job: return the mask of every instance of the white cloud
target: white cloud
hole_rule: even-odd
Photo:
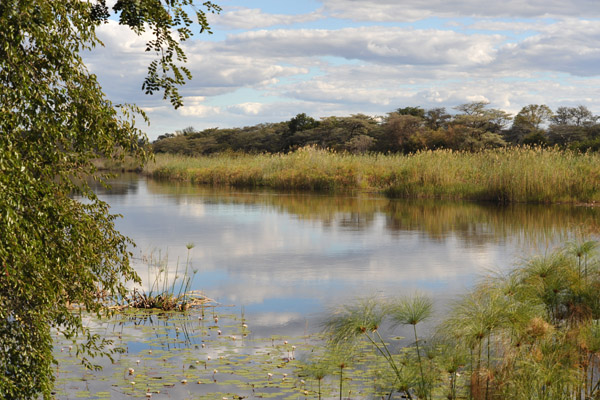
[[[366,87],[362,84],[354,85],[347,81],[321,79],[298,84],[285,94],[291,97],[308,101],[313,101],[335,103],[356,103],[361,104],[368,103],[386,106],[390,104],[390,91],[385,89],[372,87]]]
[[[534,22],[523,22],[501,21],[486,19],[488,20],[479,20],[473,23],[466,25],[459,24],[457,23],[448,25],[457,27],[463,29],[487,31],[509,31],[515,33],[520,33],[530,31],[538,32],[547,28],[550,24],[541,20]]]
[[[151,55],[145,52],[146,41],[150,38],[148,33],[138,36],[129,29],[121,26],[115,21],[110,20],[105,24],[100,25],[97,29],[98,36],[105,46],[96,48],[91,52],[84,53],[84,59],[90,71],[98,76],[103,87],[112,98],[116,97],[131,99],[141,97],[141,86],[149,64],[153,59]]]
[[[280,60],[287,60],[293,62],[295,58],[301,58],[331,56],[339,57],[349,60],[359,60],[378,63],[434,65],[432,64],[477,64],[488,63],[494,59],[495,47],[501,43],[503,39],[500,35],[469,35],[443,30],[418,30],[410,28],[361,27],[332,30],[264,30],[247,32],[229,36],[226,41],[216,48],[221,51],[250,53],[257,57],[276,57]]]
[[[234,113],[239,113],[249,115],[257,115],[260,113],[264,106],[263,104],[255,102],[247,102],[228,107],[228,111],[229,110]]]
[[[214,16],[211,20],[214,25],[232,29],[251,29],[264,28],[279,25],[289,25],[303,23],[317,20],[323,18],[323,15],[317,11],[311,13],[298,15],[272,14],[265,13],[258,9],[254,9],[239,7]]]
[[[199,105],[186,105],[181,107],[179,111],[181,115],[186,116],[203,117],[208,115],[212,115],[219,114],[221,110],[217,107],[206,106],[198,104]]]
[[[525,39],[517,43],[510,44],[502,48],[499,52],[499,59],[509,68],[520,70],[538,70],[555,71],[584,76],[598,76],[598,65],[600,65],[600,26],[596,21],[576,20],[567,20],[548,26],[539,34]]]
[[[600,110],[600,102],[594,90],[600,62],[600,25],[592,19],[599,13],[588,0],[575,1],[567,6],[554,0],[530,2],[526,5],[512,1],[497,3],[466,0],[450,3],[440,0],[424,3],[418,0],[361,2],[349,0],[323,0],[323,9],[299,15],[274,14],[267,9],[236,8],[225,12],[212,22],[216,34],[208,42],[205,35],[184,45],[193,79],[180,89],[186,106],[175,112],[159,95],[146,97],[141,90],[147,67],[153,56],[144,52],[148,35],[140,37],[113,21],[98,28],[99,35],[108,47],[96,49],[84,58],[92,71],[97,74],[105,91],[114,102],[134,102],[149,112],[152,123],[150,137],[192,125],[199,129],[217,126],[244,126],[286,120],[302,111],[316,117],[357,113],[380,115],[404,105],[450,108],[479,96],[489,99],[494,106],[513,112],[530,103],[546,103],[552,107],[583,103],[593,110]],[[386,23],[380,26],[361,26],[332,16]],[[294,25],[309,21],[323,29],[296,29]],[[245,30],[284,25],[289,28],[228,32],[230,28]],[[413,26],[395,25],[389,21],[423,21]],[[476,16],[467,20],[448,18]],[[424,21],[430,15],[441,19]],[[319,20],[318,13],[329,18]],[[549,14],[561,16],[544,19]]]
[[[104,44],[106,48],[112,52],[123,53],[130,53],[139,54],[140,48],[143,52],[147,42],[153,39],[152,33],[147,30],[140,35],[136,35],[130,28],[120,25],[117,21],[109,20],[106,23],[99,25],[96,31],[100,39]]]
[[[596,0],[572,0],[567,5],[564,1],[554,0],[530,0],[526,2],[519,0],[491,1],[473,0],[457,0],[453,1],[441,0],[405,0],[400,2],[396,0],[378,0],[369,2],[356,0],[322,0],[325,12],[337,18],[342,18],[357,21],[416,21],[431,17],[451,18],[462,17],[525,18],[536,18],[556,16],[560,17],[569,16],[579,17],[583,15],[590,17],[600,17],[600,9]]]
[[[271,59],[263,57],[256,57],[246,50],[229,48],[220,44],[215,45],[211,43],[198,43],[188,48],[190,53],[188,67],[194,76],[193,81],[186,89],[191,88],[196,95],[211,96],[234,91],[242,87],[264,86],[276,83],[280,78],[309,72],[306,68],[287,65],[280,65]]]
[[[212,115],[219,114],[221,111],[219,107],[208,106],[201,103],[205,102],[205,97],[201,96],[189,96],[183,98],[184,106],[178,109],[178,112],[183,116],[203,117],[208,115]]]

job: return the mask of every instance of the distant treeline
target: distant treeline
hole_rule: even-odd
[[[473,151],[515,145],[540,145],[556,146],[584,151],[600,151],[600,117],[594,115],[586,106],[570,107],[560,107],[553,112],[547,105],[527,105],[515,117],[500,109],[488,108],[487,102],[472,102],[455,107],[456,114],[449,114],[445,108],[426,109],[419,107],[400,108],[380,118],[359,114],[343,117],[332,116],[316,120],[303,113],[286,122],[266,123],[248,127],[223,129],[214,128],[197,131],[191,126],[179,132],[161,135],[152,145],[154,152],[193,155],[205,155],[230,151],[252,153],[277,153],[286,152],[309,145],[354,153],[377,152],[411,153],[421,150],[447,149]]]

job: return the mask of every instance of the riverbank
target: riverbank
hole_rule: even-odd
[[[387,154],[374,154],[358,155],[331,152],[312,148],[305,148],[289,154],[259,155],[228,154],[206,157],[190,157],[159,154],[144,168],[144,173],[156,178],[184,181],[201,184],[240,187],[265,187],[282,190],[335,191],[361,191],[385,193],[389,197],[461,199],[501,202],[555,203],[559,202],[592,203],[600,200],[600,155],[596,153],[582,154],[554,149],[528,148],[506,148],[473,153],[444,150],[421,152],[409,155]]]

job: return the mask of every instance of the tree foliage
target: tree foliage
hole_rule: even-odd
[[[182,104],[176,88],[190,73],[177,64],[186,60],[178,42],[189,38],[191,21],[186,10],[193,2],[189,0],[119,0],[110,11],[104,1],[3,0],[0,4],[0,359],[0,398],[50,398],[53,381],[52,332],[57,331],[71,338],[83,333],[87,339],[77,349],[87,364],[86,357],[109,352],[106,341],[87,332],[82,323],[82,309],[99,314],[106,311],[101,298],[125,295],[125,281],[139,279],[129,264],[128,239],[115,230],[114,221],[106,203],[100,201],[84,180],[96,171],[91,161],[97,157],[123,157],[127,152],[135,155],[142,163],[145,158],[144,135],[135,125],[136,107],[115,105],[105,97],[94,75],[89,72],[82,61],[81,52],[100,44],[95,32],[96,27],[114,13],[137,33],[150,29],[154,36],[147,50],[156,53],[157,58],[150,66],[144,87],[149,94],[161,89],[175,107]],[[204,12],[197,10],[196,15],[203,30],[208,28]],[[203,6],[206,11],[219,11],[215,5],[207,1]],[[179,34],[178,41],[171,37],[173,28]]]
[[[456,112],[453,116],[442,107],[427,110],[420,107],[401,107],[381,118],[360,114],[343,117],[329,116],[317,121],[303,113],[297,115],[287,122],[260,124],[252,127],[222,129],[213,128],[185,135],[168,133],[161,135],[153,145],[154,151],[191,155],[216,153],[226,151],[241,151],[253,153],[268,152],[287,152],[308,145],[355,153],[361,153],[369,151],[411,153],[424,150],[447,149],[471,151],[515,145],[547,145],[589,151],[598,151],[600,147],[600,130],[599,117],[592,114],[585,106],[571,107],[559,107],[555,113],[546,105],[530,105],[523,107],[515,117],[500,109],[490,108],[487,102],[471,102],[455,107]]]
[[[553,115],[552,111],[548,106],[543,105],[532,104],[522,108],[518,114],[515,117],[511,128],[506,132],[505,137],[512,142],[522,144],[542,144],[546,141],[543,134],[542,125],[548,121]]]

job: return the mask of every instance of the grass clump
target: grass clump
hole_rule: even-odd
[[[168,265],[168,257],[160,257],[160,253],[157,259],[151,254],[148,260],[148,273],[154,275],[154,279],[147,292],[142,289],[135,288],[131,294],[126,300],[127,305],[132,308],[151,309],[158,309],[164,311],[171,311],[173,310],[184,311],[193,306],[204,304],[211,301],[204,296],[190,290],[193,280],[198,271],[191,268],[190,253],[194,246],[191,242],[186,245],[187,251],[187,257],[185,266],[180,272],[178,259],[175,271],[173,276],[170,276]]]
[[[331,191],[364,191],[385,193],[389,197],[439,198],[490,201],[505,203],[514,202],[544,203],[557,202],[591,202],[600,200],[600,155],[596,153],[581,153],[553,148],[526,147],[493,149],[474,152],[443,150],[418,152],[410,155],[390,154],[366,154],[360,155],[323,150],[315,147],[306,147],[289,154],[266,154],[254,155],[229,153],[204,157],[191,157],[157,154],[154,162],[146,166],[145,172],[153,177],[187,181],[200,184],[223,185],[238,187],[263,187],[286,190]]]

